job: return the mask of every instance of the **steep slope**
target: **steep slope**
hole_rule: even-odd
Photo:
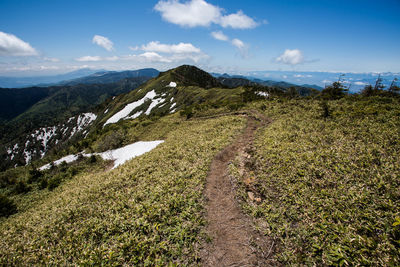
[[[117,83],[109,84],[102,84],[86,85],[82,84],[71,86],[62,86],[43,88],[20,89],[24,90],[22,99],[26,99],[25,95],[36,95],[36,92],[42,92],[42,99],[33,105],[23,113],[0,126],[0,144],[2,148],[0,151],[0,157],[2,160],[1,167],[3,168],[29,162],[32,159],[43,157],[43,151],[47,151],[55,145],[62,141],[65,141],[76,134],[71,132],[74,127],[79,127],[83,129],[89,125],[78,121],[79,116],[84,116],[83,113],[92,112],[93,108],[113,96],[128,92],[136,88],[149,78],[132,78],[122,80]],[[41,142],[39,135],[49,135],[49,129],[57,129],[51,131],[51,137],[47,137],[48,140],[53,139],[46,147],[40,147]],[[13,148],[13,152],[9,154],[10,148]],[[27,153],[32,156],[27,157]],[[45,97],[46,93],[50,95]]]
[[[126,119],[132,119],[147,115],[156,116],[162,116],[168,114],[195,104],[202,104],[204,105],[216,103],[220,105],[224,103],[234,103],[241,100],[241,95],[245,90],[241,88],[230,89],[223,86],[213,77],[208,73],[193,66],[184,65],[166,72],[161,73],[157,78],[152,79],[135,91],[119,96],[105,107],[104,115],[101,115],[100,119],[104,126]]]
[[[6,122],[14,118],[20,114],[24,112],[36,103],[45,98],[51,95],[55,90],[51,88],[43,87],[29,87],[31,88],[16,89],[0,88],[0,121]]]

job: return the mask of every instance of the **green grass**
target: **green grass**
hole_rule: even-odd
[[[140,265],[195,264],[198,259],[197,249],[204,224],[203,211],[203,189],[210,163],[214,155],[223,147],[228,144],[244,125],[243,118],[226,117],[204,121],[183,121],[177,116],[171,116],[177,123],[173,129],[167,133],[162,134],[165,138],[165,142],[152,151],[125,164],[115,170],[100,174],[77,175],[56,188],[38,206],[12,216],[0,224],[1,237],[0,242],[0,265],[64,265],[68,264],[85,265]],[[159,126],[153,125],[149,136],[158,137]]]
[[[323,113],[318,100],[265,101],[252,105],[257,108],[263,107],[265,114],[274,120],[272,124],[259,133],[253,150],[252,175],[256,178],[251,187],[263,198],[260,204],[250,203],[245,192],[250,189],[242,182],[240,192],[245,210],[257,219],[259,226],[267,236],[274,238],[278,246],[277,258],[285,265],[327,265],[400,266],[400,228],[399,224],[400,210],[400,107],[398,99],[378,98],[363,99],[354,97],[349,97],[336,101],[329,101],[330,117],[323,119]]]

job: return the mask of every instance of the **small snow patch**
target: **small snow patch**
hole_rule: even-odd
[[[165,86],[168,87],[172,87],[173,88],[177,86],[177,83],[175,82],[170,82],[169,85]]]
[[[61,164],[63,162],[70,163],[77,160],[78,159],[78,155],[69,155],[53,162],[54,165],[57,166]],[[50,169],[51,165],[51,163],[49,163],[39,168],[39,170],[43,171],[44,170]]]
[[[266,98],[270,96],[269,95],[267,92],[260,91],[256,91],[258,92],[255,92],[255,94]]]

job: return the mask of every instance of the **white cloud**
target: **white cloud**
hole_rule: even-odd
[[[44,57],[43,60],[51,62],[59,62],[60,60],[58,58]]]
[[[160,12],[163,19],[171,23],[186,27],[208,26],[214,23],[226,28],[229,27],[236,29],[244,29],[253,28],[258,25],[254,20],[246,15],[241,10],[234,14],[222,15],[223,9],[217,6],[215,6],[203,0],[192,0],[182,3],[178,0],[160,0],[154,8],[156,11]]]
[[[232,44],[239,49],[241,49],[245,48],[245,43],[244,45],[243,41],[240,40],[236,38],[232,40]]]
[[[113,42],[111,41],[106,37],[98,35],[95,35],[92,40],[93,43],[98,45],[109,51],[112,51],[113,49]]]
[[[146,52],[144,53],[139,55],[139,56],[147,60],[145,61],[152,62],[157,62],[170,63],[171,61],[171,60],[164,57],[155,52]]]
[[[33,56],[38,55],[38,53],[29,43],[25,42],[14,35],[6,33],[0,31],[0,56]]]
[[[294,65],[300,64],[304,62],[304,58],[303,54],[300,50],[296,49],[290,50],[291,49],[286,49],[284,53],[278,57],[276,59],[277,62],[285,64]]]
[[[146,45],[142,45],[141,49],[144,51],[148,51],[164,53],[174,53],[179,54],[184,53],[182,54],[196,53],[200,53],[201,51],[200,49],[194,46],[190,43],[183,43],[168,45],[170,44],[161,44],[161,43],[157,41],[154,41],[150,42]]]
[[[235,46],[239,51],[242,57],[245,58],[248,56],[248,48],[246,44],[242,41],[240,39],[234,38],[231,42],[233,46]]]
[[[245,29],[254,28],[259,25],[251,18],[246,15],[241,11],[241,10],[236,13],[225,16],[220,17],[220,25],[225,28],[230,27],[236,29]]]
[[[217,40],[223,41],[227,41],[229,40],[228,36],[227,36],[221,31],[215,31],[211,33],[211,36]]]
[[[74,60],[81,62],[89,62],[106,61],[115,61],[119,59],[119,57],[115,56],[111,57],[107,57],[93,56],[82,56],[84,57],[77,58]]]
[[[101,61],[103,59],[99,56],[84,56],[82,57],[74,59],[77,61],[84,62],[89,62],[89,61],[93,62],[97,61]]]

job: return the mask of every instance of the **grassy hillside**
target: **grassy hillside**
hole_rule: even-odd
[[[275,238],[280,250],[276,257],[286,265],[333,265],[394,266],[400,263],[399,243],[400,237],[400,168],[400,112],[399,99],[387,98],[367,98],[350,97],[335,101],[328,102],[330,116],[324,119],[320,101],[312,100],[269,101],[255,104],[255,107],[263,107],[265,114],[275,121],[260,133],[252,152],[253,157],[249,164],[250,179],[242,182],[241,194],[244,209],[255,218],[265,235]],[[247,194],[250,191],[263,200],[259,203],[249,201]]]
[[[132,160],[114,170],[109,170],[110,163],[94,157],[38,173],[30,166],[11,169],[0,174],[0,212],[7,206],[10,212],[0,219],[0,265],[195,265],[200,263],[200,242],[212,238],[205,235],[206,220],[204,215],[206,202],[203,191],[211,161],[218,152],[235,138],[245,126],[246,118],[230,111],[247,110],[260,117],[260,113],[272,121],[267,127],[258,130],[254,143],[248,140],[250,149],[239,153],[236,161],[229,164],[237,196],[243,211],[253,219],[256,227],[272,245],[268,245],[270,257],[285,266],[398,266],[400,262],[400,99],[396,94],[380,94],[376,96],[347,95],[343,92],[332,97],[326,95],[302,98],[295,92],[257,86],[253,87],[224,88],[206,73],[187,65],[161,74],[136,90],[107,100],[95,108],[97,119],[87,137],[70,143],[68,147],[35,164],[44,164],[61,156],[81,151],[94,152],[106,151],[139,141],[166,140],[151,152]],[[132,103],[139,103],[118,121],[105,123]],[[133,119],[128,117],[139,112],[141,114]]]
[[[202,190],[211,160],[216,153],[232,139],[243,126],[243,119],[228,117],[204,121],[184,121],[175,115],[164,119],[175,125],[175,129],[166,135],[165,142],[153,151],[131,161],[127,164],[115,170],[101,174],[78,175],[56,189],[34,208],[15,215],[2,222],[0,229],[2,233],[0,251],[0,262],[5,265],[54,264],[61,265],[71,263],[80,265],[119,264],[164,265],[170,262],[181,263],[194,263],[197,259],[196,249],[204,221],[202,215],[203,198]]]

